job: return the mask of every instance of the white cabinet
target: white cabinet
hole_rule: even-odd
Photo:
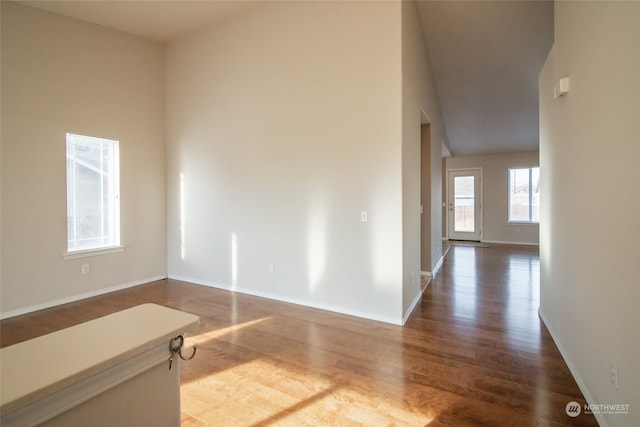
[[[172,369],[169,371],[170,340],[200,322],[197,316],[154,304],[144,304],[5,348],[0,349],[1,377],[1,423],[3,427],[33,425],[62,426],[142,426],[180,426],[179,357],[174,358]]]

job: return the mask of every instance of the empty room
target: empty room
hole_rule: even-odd
[[[2,426],[304,426],[640,426],[640,283],[637,278],[640,194],[633,172],[640,155],[640,1],[207,1],[169,0],[127,1],[1,0],[0,156],[0,413]]]

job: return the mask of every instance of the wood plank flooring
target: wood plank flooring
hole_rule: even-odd
[[[536,248],[503,246],[487,248],[451,246],[440,273],[431,283],[405,326],[401,327],[171,280],[166,280],[2,321],[0,345],[6,346],[148,301],[201,315],[201,325],[188,336],[186,345],[199,344],[197,358],[181,364],[182,426],[468,426],[597,426],[594,416],[567,417],[564,406],[571,401],[586,403],[550,336],[538,316],[539,260]]]

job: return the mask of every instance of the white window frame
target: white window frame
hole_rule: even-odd
[[[120,224],[120,174],[119,141],[110,139],[84,135],[69,132],[66,134],[67,172],[67,218],[77,218],[67,221],[67,251],[63,253],[64,259],[71,259],[124,251],[125,247],[121,245]],[[77,233],[71,233],[70,227],[77,227],[79,222],[75,208],[70,208],[70,204],[74,206],[77,199],[78,187],[80,183],[77,176],[77,165],[81,165],[100,173],[109,173],[110,189],[107,197],[111,198],[108,205],[112,207],[108,210],[103,204],[99,215],[108,215],[112,233],[107,234],[103,231],[102,239],[108,236],[107,242],[103,244],[98,243],[86,246],[78,245],[77,240],[70,238],[71,234],[77,237]],[[98,168],[70,154],[70,144],[83,143],[108,143],[113,154],[112,165],[102,165]],[[68,166],[71,160],[73,167]],[[101,193],[105,186],[101,185]]]
[[[526,167],[514,167],[508,169],[508,204],[507,208],[508,222],[510,224],[539,224],[539,220],[533,220],[533,169],[540,169],[539,166],[528,166]],[[529,187],[528,202],[528,220],[512,220],[511,217],[512,193],[512,170],[528,170],[529,182],[528,189]]]

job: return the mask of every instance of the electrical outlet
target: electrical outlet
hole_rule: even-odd
[[[410,274],[411,285],[414,286],[415,284],[415,274],[416,273],[412,272]]]
[[[617,365],[612,362],[610,362],[610,380],[615,390],[618,390],[618,369]]]
[[[274,264],[269,264],[268,267],[268,272],[270,275],[274,275],[275,273],[275,269]]]
[[[81,273],[82,275],[86,275],[90,273],[90,264],[83,264],[81,267]]]

